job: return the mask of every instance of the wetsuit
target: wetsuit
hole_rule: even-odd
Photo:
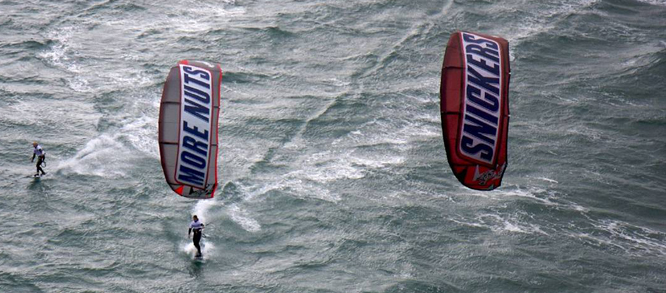
[[[38,158],[36,165],[37,172],[36,175],[42,174],[42,175],[47,173],[41,168],[41,164],[45,161],[45,152],[40,145],[36,145],[34,148],[32,160],[36,157]]]
[[[202,235],[202,229],[204,228],[204,224],[198,220],[191,222],[191,223],[189,227],[188,234],[192,231],[194,232],[193,239],[193,243],[197,250],[197,256],[201,256],[202,255],[201,251],[200,244],[199,245]]]

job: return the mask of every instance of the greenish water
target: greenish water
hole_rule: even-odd
[[[0,292],[666,292],[666,178],[666,3],[662,1],[345,1],[87,1],[0,1],[0,185],[3,191],[0,204]],[[510,41],[512,74],[510,99],[509,164],[501,187],[489,193],[462,188],[449,169],[442,139],[439,109],[439,86],[443,54],[449,35],[459,29],[502,36]],[[213,200],[195,201],[177,197],[163,180],[157,145],[157,117],[161,90],[169,68],[182,58],[220,63],[224,72],[220,129],[220,189]],[[186,228],[194,212],[208,224],[204,263],[193,262]],[[47,152],[47,176],[35,181],[30,142],[38,140]]]

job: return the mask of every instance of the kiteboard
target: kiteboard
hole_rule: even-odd
[[[206,62],[181,60],[170,71],[164,85],[160,106],[158,126],[158,138],[161,163],[166,181],[174,192],[181,196],[196,199],[202,199],[213,198],[217,186],[218,126],[222,72],[219,64],[213,65]]]
[[[444,142],[449,165],[458,180],[466,187],[478,190],[492,190],[500,186],[507,163],[507,148],[509,117],[509,83],[510,73],[508,41],[500,37],[468,32],[454,32],[448,42],[443,63],[440,92],[440,108]]]

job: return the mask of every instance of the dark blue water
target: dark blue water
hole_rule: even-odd
[[[228,1],[163,1],[158,3],[127,1],[0,1],[0,188],[0,292],[666,292],[666,82],[666,2],[662,1],[390,1]],[[512,76],[510,94],[509,164],[501,187],[490,193],[462,188],[449,169],[442,139],[439,109],[439,84],[444,50],[450,34],[459,29],[502,36],[510,41]],[[220,189],[213,200],[195,201],[177,197],[163,180],[157,145],[157,117],[162,87],[169,69],[181,58],[219,63],[224,71],[220,131]],[[193,213],[208,224],[204,262],[194,262],[186,228]],[[38,141],[47,152],[47,177],[33,180],[31,141]]]

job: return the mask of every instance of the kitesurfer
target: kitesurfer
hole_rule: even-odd
[[[193,214],[193,220],[190,225],[188,231],[188,236],[189,238],[191,232],[193,232],[193,243],[197,250],[196,258],[197,257],[201,257],[202,255],[201,249],[200,246],[200,242],[202,235],[202,231],[204,227],[204,224],[200,222],[197,216]]]
[[[41,166],[45,161],[45,155],[46,153],[40,145],[35,141],[32,144],[34,148],[33,152],[33,156],[31,160],[33,163],[36,156],[38,159],[36,165],[37,172],[34,176],[40,176],[40,171],[42,176],[43,175],[47,174],[45,173]]]

